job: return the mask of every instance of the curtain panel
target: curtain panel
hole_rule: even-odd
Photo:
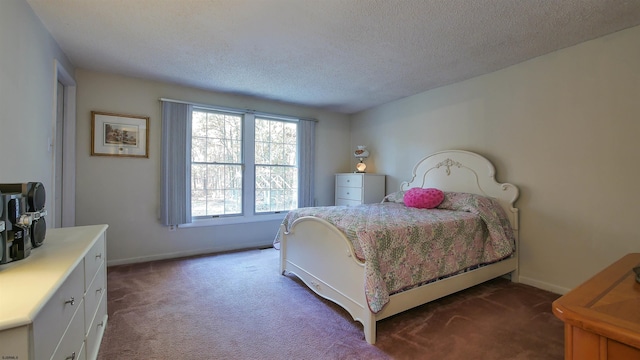
[[[298,207],[311,207],[315,205],[315,184],[314,180],[315,176],[315,132],[316,120],[306,120],[300,119],[298,125],[299,140],[298,145],[298,154],[299,158],[298,169]]]
[[[166,101],[162,101],[162,120],[161,185],[161,223],[168,226],[191,223],[191,125],[193,105]]]

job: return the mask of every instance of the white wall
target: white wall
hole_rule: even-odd
[[[334,173],[348,169],[351,158],[351,150],[349,146],[349,124],[347,116],[300,107],[283,105],[275,102],[257,100],[245,97],[213,93],[169,84],[77,69],[76,76],[78,90],[77,103],[77,153],[76,220],[78,225],[109,223],[107,248],[109,265],[267,245],[274,239],[280,221],[259,222],[246,224],[191,228],[180,228],[172,232],[158,222],[158,213],[160,190],[161,112],[160,97],[228,107],[253,109],[259,111],[318,119],[317,128],[317,142],[316,197],[318,205],[332,205],[334,193]],[[101,111],[150,117],[150,159],[90,156],[91,111]]]
[[[640,251],[640,229],[637,218],[640,213],[640,73],[640,27],[636,27],[527,61],[497,72],[393,102],[355,115],[352,119],[352,148],[358,144],[368,145],[372,153],[371,161],[378,172],[387,174],[387,192],[395,191],[410,174],[414,163],[424,155],[444,149],[462,149],[478,152],[495,163],[498,181],[519,185],[522,194],[516,204],[520,211],[520,272],[523,282],[560,293],[566,292],[627,253]]]
[[[56,60],[72,75],[74,69],[51,36],[24,0],[1,0],[0,5],[0,183],[20,183],[34,181],[42,182],[47,193],[46,210],[52,212],[53,153],[48,149],[54,123],[55,65]]]

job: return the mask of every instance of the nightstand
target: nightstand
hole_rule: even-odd
[[[377,203],[381,202],[385,195],[385,175],[379,174],[357,173],[342,173],[336,174],[335,197],[335,206],[353,206],[362,204]]]

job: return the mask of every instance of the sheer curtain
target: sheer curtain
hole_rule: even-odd
[[[191,223],[191,125],[193,105],[168,101],[162,101],[162,127],[161,192],[161,223],[168,226]]]
[[[314,206],[314,199],[315,195],[314,191],[315,157],[315,130],[316,120],[307,120],[299,119],[299,142],[298,144],[299,150],[298,189],[298,199],[299,197],[298,207],[309,207]]]

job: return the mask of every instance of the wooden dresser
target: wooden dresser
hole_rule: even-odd
[[[584,283],[558,299],[553,304],[553,313],[565,323],[565,359],[578,359],[583,360],[600,359],[640,359],[640,284],[636,282],[633,268],[640,265],[640,253],[633,253],[625,256]]]
[[[335,185],[335,206],[353,206],[362,204],[377,203],[381,202],[385,195],[385,182],[386,176],[381,174],[357,173],[342,173],[336,174]]]
[[[0,359],[19,359],[23,360],[60,359],[76,360],[96,358],[107,321],[106,296],[106,225],[92,225],[48,230],[42,246],[35,248],[27,258],[0,266]]]

